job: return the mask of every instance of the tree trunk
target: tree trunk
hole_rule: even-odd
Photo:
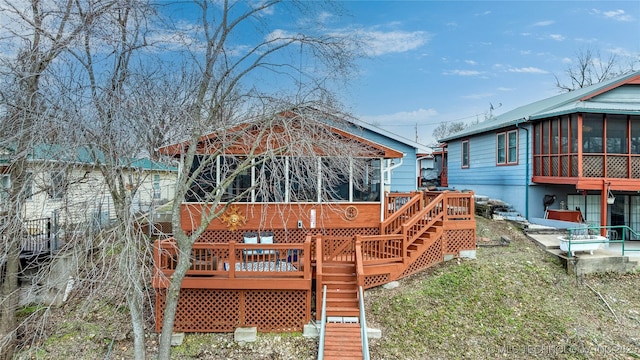
[[[1,277],[1,287],[2,301],[0,301],[0,359],[11,359],[15,350],[16,342],[17,319],[16,314],[19,304],[19,291],[18,280],[20,268],[20,259],[21,241],[23,236],[21,211],[23,201],[21,201],[22,188],[24,183],[24,174],[26,166],[26,159],[20,158],[10,169],[11,188],[8,204],[7,224],[4,231],[1,235],[6,238],[6,262],[0,267],[4,267]]]
[[[173,332],[177,307],[179,299],[182,280],[190,266],[190,252],[191,246],[187,247],[187,251],[183,250],[184,246],[179,245],[185,241],[177,241],[179,247],[178,264],[172,276],[166,296],[161,335],[160,335],[158,358],[160,360],[170,360],[171,339]]]

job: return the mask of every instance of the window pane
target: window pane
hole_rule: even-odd
[[[210,156],[197,156],[193,162],[190,174],[192,174],[197,168],[201,167],[202,170],[192,184],[190,185],[185,197],[185,202],[199,202],[206,201],[212,194],[216,187],[216,157]]]
[[[542,128],[541,123],[537,123],[535,124],[534,133],[534,154],[538,155],[538,154],[542,153],[540,151],[541,143],[540,145],[541,138],[541,134]]]
[[[628,150],[627,126],[626,115],[612,115],[608,114],[606,119],[607,131],[606,129],[607,135],[606,141],[607,149],[607,153],[626,154]]]
[[[640,116],[630,116],[631,134],[631,154],[640,154]]]
[[[542,135],[541,133],[542,139],[542,154],[548,154],[549,152],[549,132],[550,122],[551,121],[547,120],[542,122]]]
[[[468,167],[469,165],[469,142],[467,141],[463,141],[462,144],[462,167]]]
[[[258,163],[256,167],[255,181],[256,195],[256,202],[285,202],[286,176],[285,170],[286,168],[286,158],[282,157],[275,157],[273,158],[266,158],[262,163]]]
[[[513,163],[517,162],[517,131],[512,131],[508,133],[508,163]]]
[[[50,187],[48,192],[51,199],[62,199],[66,191],[66,175],[62,170],[57,172],[50,172]]]
[[[583,133],[583,153],[603,153],[603,114],[583,114],[583,125],[582,129]]]
[[[334,202],[337,201],[349,201],[349,169],[350,165],[348,159],[323,158],[321,171],[322,175],[322,185],[321,189],[322,193],[322,201]]]
[[[294,202],[318,202],[318,175],[319,167],[318,158],[314,157],[289,157],[289,168],[290,196],[289,201]]]
[[[505,133],[501,133],[497,135],[497,163],[500,164],[504,164],[506,161],[506,148],[505,150],[506,143],[505,145],[506,140]]]
[[[561,119],[560,129],[561,135],[560,133],[561,139],[561,148],[560,152],[563,154],[567,154],[569,151],[568,145],[569,143],[569,136],[568,132],[569,126],[569,117],[564,115]]]
[[[571,153],[577,153],[578,151],[578,115],[576,114],[572,114],[571,117],[570,121],[571,133],[570,143]]]
[[[560,119],[556,118],[551,120],[551,153],[554,154],[558,154],[559,134],[559,120]]]
[[[380,201],[380,159],[355,159],[353,169],[353,180],[354,188],[353,201]]]
[[[226,188],[222,201],[231,201],[235,202],[242,201],[250,201],[251,197],[250,189],[251,187],[251,162],[244,156],[226,156],[221,157],[220,166],[220,179],[223,183],[225,178],[232,178],[230,185]]]

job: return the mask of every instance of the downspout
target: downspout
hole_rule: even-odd
[[[516,122],[515,126],[518,129],[522,129],[526,131],[526,150],[525,173],[525,217],[528,221],[529,217],[529,167],[530,163],[529,156],[529,129],[525,127],[520,127],[520,123]],[[522,120],[527,121],[524,117]]]
[[[385,203],[386,199],[385,192],[385,185],[386,187],[385,179],[389,179],[389,186],[391,179],[391,171],[402,165],[403,163],[404,155],[399,161],[399,163],[386,168],[386,161],[381,163],[381,176],[382,174],[381,183],[382,185],[380,191],[381,192],[380,196],[381,204],[385,204],[380,207],[380,218],[382,222],[384,220],[385,212],[385,208],[384,208],[387,204]]]
[[[427,156],[423,156],[416,159],[416,165],[417,173],[416,180],[419,176],[421,179],[422,175],[422,170],[420,162],[425,159],[429,159],[431,155],[425,155]],[[418,179],[416,185],[420,185],[420,181]],[[418,188],[418,187],[419,186],[415,187]]]

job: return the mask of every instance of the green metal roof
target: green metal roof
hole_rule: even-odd
[[[71,147],[55,144],[39,144],[34,147],[28,157],[29,161],[51,161],[80,164],[85,165],[93,165],[105,163],[106,158],[103,152],[86,147],[70,148]],[[166,171],[175,172],[178,168],[146,158],[120,158],[118,161],[120,166],[144,170],[157,171]],[[14,149],[4,148],[7,150],[0,157],[0,164],[8,161],[7,157]]]
[[[518,124],[529,121],[561,115],[580,112],[598,112],[620,114],[640,114],[640,86],[637,81],[628,89],[635,95],[629,96],[621,95],[616,98],[604,96],[606,92],[630,81],[640,79],[640,71],[636,71],[603,82],[548,98],[528,104],[489,119],[485,121],[468,127],[462,131],[439,140],[441,143]]]

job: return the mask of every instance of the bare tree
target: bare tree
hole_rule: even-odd
[[[592,85],[634,70],[634,61],[627,65],[621,65],[618,56],[612,53],[607,58],[603,58],[599,50],[589,47],[577,51],[575,64],[571,64],[565,71],[565,77],[568,78],[568,83],[563,82],[557,75],[554,75],[556,86],[563,92],[567,92]]]
[[[24,203],[28,156],[34,145],[43,138],[38,136],[47,128],[47,121],[55,117],[56,109],[42,93],[48,89],[42,86],[49,78],[53,65],[68,48],[74,44],[82,30],[92,25],[110,6],[110,2],[94,1],[88,13],[77,13],[75,1],[53,1],[45,3],[36,0],[24,2],[20,1],[3,1],[3,49],[10,55],[3,58],[2,69],[5,81],[1,90],[0,97],[4,114],[2,121],[3,131],[2,146],[11,149],[8,165],[11,182],[10,195],[7,204],[7,226],[3,229],[4,245],[3,252],[2,301],[0,301],[0,352],[3,358],[11,358],[15,343],[16,318],[15,314],[18,304],[18,281],[22,207]]]
[[[433,131],[433,136],[436,140],[441,139],[461,131],[465,129],[467,125],[463,122],[441,122]]]
[[[356,153],[347,143],[342,147],[336,146],[336,137],[325,130],[319,120],[332,120],[338,123],[339,116],[327,110],[332,98],[326,84],[333,78],[348,76],[354,49],[346,37],[324,34],[308,25],[293,33],[277,29],[265,33],[263,29],[270,28],[265,16],[271,11],[298,11],[289,18],[312,18],[320,3],[265,1],[260,3],[195,1],[201,12],[198,36],[203,47],[190,52],[199,66],[191,66],[184,72],[185,78],[179,84],[188,100],[179,102],[189,105],[182,122],[188,136],[175,149],[175,154],[181,157],[182,164],[176,187],[176,195],[172,210],[172,222],[175,240],[179,251],[178,263],[167,290],[159,348],[159,359],[170,359],[170,343],[180,291],[180,284],[191,264],[190,255],[193,244],[204,231],[208,223],[222,214],[230,203],[244,200],[256,190],[266,197],[270,185],[279,186],[275,177],[269,177],[262,189],[246,188],[238,193],[229,192],[234,180],[251,168],[264,165],[273,174],[285,172],[281,158],[284,154],[299,161],[292,168],[299,169],[296,197],[305,197],[305,189],[316,189],[317,181],[318,152],[346,162]],[[209,170],[217,157],[233,150],[244,155],[224,164],[219,183],[213,182],[200,193],[205,204],[200,220],[201,226],[189,232],[182,231],[180,203],[194,187],[203,173]],[[238,51],[233,39],[248,28],[255,29],[252,42]],[[264,86],[261,80],[268,81],[270,86]],[[216,136],[203,137],[212,131]]]

